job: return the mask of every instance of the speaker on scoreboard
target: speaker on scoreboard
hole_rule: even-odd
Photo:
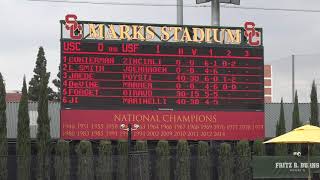
[[[240,5],[240,0],[220,0],[220,3],[226,3],[231,4]],[[200,4],[205,3],[212,1],[213,0],[196,0],[196,4]]]
[[[220,0],[220,3],[226,3],[231,4],[240,5],[240,0]]]

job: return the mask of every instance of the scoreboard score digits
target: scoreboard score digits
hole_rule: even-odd
[[[89,39],[75,40],[68,38],[61,38],[61,137],[67,139],[117,139],[126,137],[126,133],[120,130],[119,125],[123,123],[138,123],[142,129],[134,133],[133,139],[190,139],[195,140],[202,139],[207,140],[211,139],[230,140],[247,138],[252,139],[264,136],[264,65],[263,46],[257,46],[226,44],[154,42],[140,41],[108,40],[95,40]]]

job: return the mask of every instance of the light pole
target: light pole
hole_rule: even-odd
[[[140,125],[136,124],[133,125],[133,128],[131,123],[127,124],[129,125],[123,124],[120,125],[120,129],[124,130],[128,132],[128,159],[127,161],[128,165],[127,163],[128,173],[128,180],[131,180],[131,155],[130,157],[131,153],[131,147],[132,135],[132,131],[136,130],[140,128]]]

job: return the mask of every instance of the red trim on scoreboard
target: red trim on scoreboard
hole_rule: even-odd
[[[98,110],[61,110],[61,139],[127,139],[127,132],[120,129],[120,124],[139,124],[141,128],[133,132],[133,139],[140,140],[157,140],[161,139],[170,140],[186,139],[191,140],[237,140],[244,139],[253,140],[259,138],[264,138],[264,112],[233,112],[211,111],[148,111],[150,110],[140,111]]]

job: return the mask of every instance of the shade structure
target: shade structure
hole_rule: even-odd
[[[287,133],[269,140],[263,143],[295,143],[299,144],[300,143],[304,144],[305,143],[320,143],[320,128],[315,126],[309,125],[306,125],[299,127]]]
[[[310,164],[310,159],[309,152],[310,147],[309,145],[315,143],[320,143],[320,128],[316,126],[308,125],[304,125],[293,130],[280,136],[276,137],[265,142],[263,143],[282,143],[287,144],[291,143],[296,144],[308,144],[308,160],[308,164]],[[311,180],[310,165],[308,167],[308,180]]]

